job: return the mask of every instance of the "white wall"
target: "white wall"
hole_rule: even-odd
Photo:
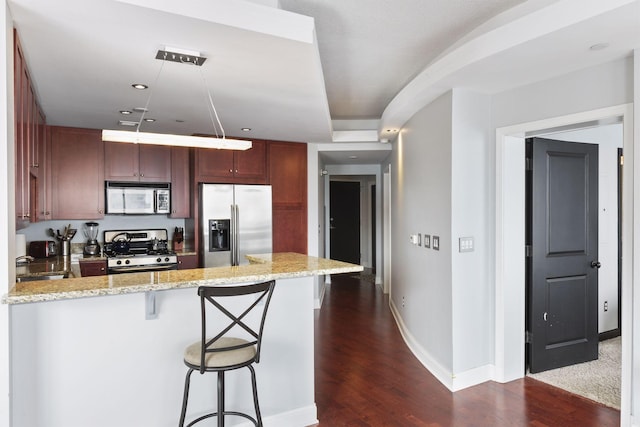
[[[391,204],[393,208],[392,243],[393,263],[390,296],[391,304],[408,344],[425,365],[444,383],[450,382],[453,370],[452,308],[451,239],[451,155],[451,119],[452,95],[448,92],[427,106],[408,121],[393,145],[391,164],[392,177]],[[409,236],[417,233],[440,236],[440,251],[410,244]]]
[[[451,189],[452,242],[451,249],[452,265],[453,359],[453,373],[457,375],[475,368],[490,365],[493,361],[494,336],[493,338],[495,301],[492,261],[494,257],[494,221],[493,216],[495,153],[491,128],[491,98],[487,95],[481,95],[466,90],[454,89],[452,108],[452,146]],[[474,252],[459,252],[459,237],[472,237],[474,241]]]
[[[599,175],[598,258],[602,265],[598,272],[598,329],[600,333],[618,328],[618,197],[618,148],[622,148],[623,142],[623,128],[621,123],[569,132],[556,133],[543,137],[567,141],[591,143],[599,145]],[[604,311],[605,300],[608,305],[608,310]]]
[[[500,93],[492,97],[492,108],[494,127],[497,128],[580,112],[633,102],[633,61],[630,57],[598,66],[578,71],[552,79],[524,86]]]
[[[0,80],[6,83],[0,87],[0,100],[6,100],[0,103],[0,157],[3,163],[0,167],[0,230],[0,236],[13,236],[15,232],[15,196],[14,192],[15,180],[14,162],[6,159],[14,159],[13,107],[14,103],[13,92],[13,51],[12,18],[5,1],[0,7],[0,22],[4,22],[4,29],[0,31],[1,36],[0,41]],[[9,391],[10,381],[9,310],[5,304],[0,306],[0,426],[10,426],[10,404]],[[15,254],[14,239],[2,238],[0,242],[0,293],[5,294],[9,288],[9,284],[15,283]]]
[[[180,415],[186,367],[183,362],[184,348],[198,339],[200,324],[199,300],[195,288],[157,291],[158,318],[145,321],[145,297],[144,293],[56,301],[11,306],[14,321],[12,351],[15,357],[13,395],[14,427],[167,427],[176,425]],[[311,277],[277,280],[266,321],[260,363],[255,366],[261,411],[266,425],[295,427],[317,423],[314,387],[314,339],[313,282]],[[192,375],[188,414],[193,415],[215,409],[215,373],[200,375],[197,371]],[[226,407],[253,413],[249,373],[241,369],[226,375]],[[234,309],[247,307],[233,300]]]

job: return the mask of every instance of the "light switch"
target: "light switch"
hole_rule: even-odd
[[[439,250],[439,236],[434,236],[436,235],[432,236],[432,246],[434,250]]]
[[[473,252],[474,250],[474,238],[472,237],[460,237],[459,240],[459,252]]]

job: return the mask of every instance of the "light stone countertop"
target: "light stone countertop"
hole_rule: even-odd
[[[250,265],[153,272],[136,273],[25,282],[17,283],[2,299],[3,304],[19,304],[51,301],[154,291],[240,283],[256,282],[287,278],[346,273],[363,271],[363,267],[359,265],[294,253],[276,253],[270,254],[246,256],[251,261]]]

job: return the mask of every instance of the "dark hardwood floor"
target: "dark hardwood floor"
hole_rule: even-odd
[[[461,426],[559,426],[602,427],[619,425],[620,415],[618,411],[529,378],[518,380],[505,384],[488,382],[453,393],[436,380],[419,362],[407,348],[398,330],[389,308],[388,299],[377,286],[346,275],[333,276],[321,309],[316,311],[316,400],[320,427],[357,426],[426,426],[430,427]]]

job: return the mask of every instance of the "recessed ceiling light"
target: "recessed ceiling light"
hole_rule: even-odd
[[[355,155],[350,155],[349,158],[352,159],[356,159],[359,157]]]
[[[148,108],[147,110],[145,107],[136,107],[132,109],[136,112],[148,112]]]
[[[397,132],[397,129],[387,129],[387,132],[393,132],[393,133]]]
[[[598,43],[593,45],[588,48],[592,51],[597,51],[606,49],[610,45],[607,43]]]
[[[138,84],[132,84],[132,87],[139,90],[143,90],[148,88],[148,86],[144,84],[136,83]]]
[[[175,122],[180,123],[184,123],[184,120],[180,119],[176,119]]]
[[[157,120],[153,118],[145,118],[144,121],[147,122],[154,122]]]
[[[242,129],[241,127],[241,131],[246,132],[248,132],[252,130],[252,129],[247,127],[243,127]]]
[[[138,124],[138,122],[133,121],[121,120],[117,123],[121,126],[136,127]]]
[[[126,110],[120,110],[119,112],[121,113],[119,114],[128,115],[132,114],[132,111]]]

